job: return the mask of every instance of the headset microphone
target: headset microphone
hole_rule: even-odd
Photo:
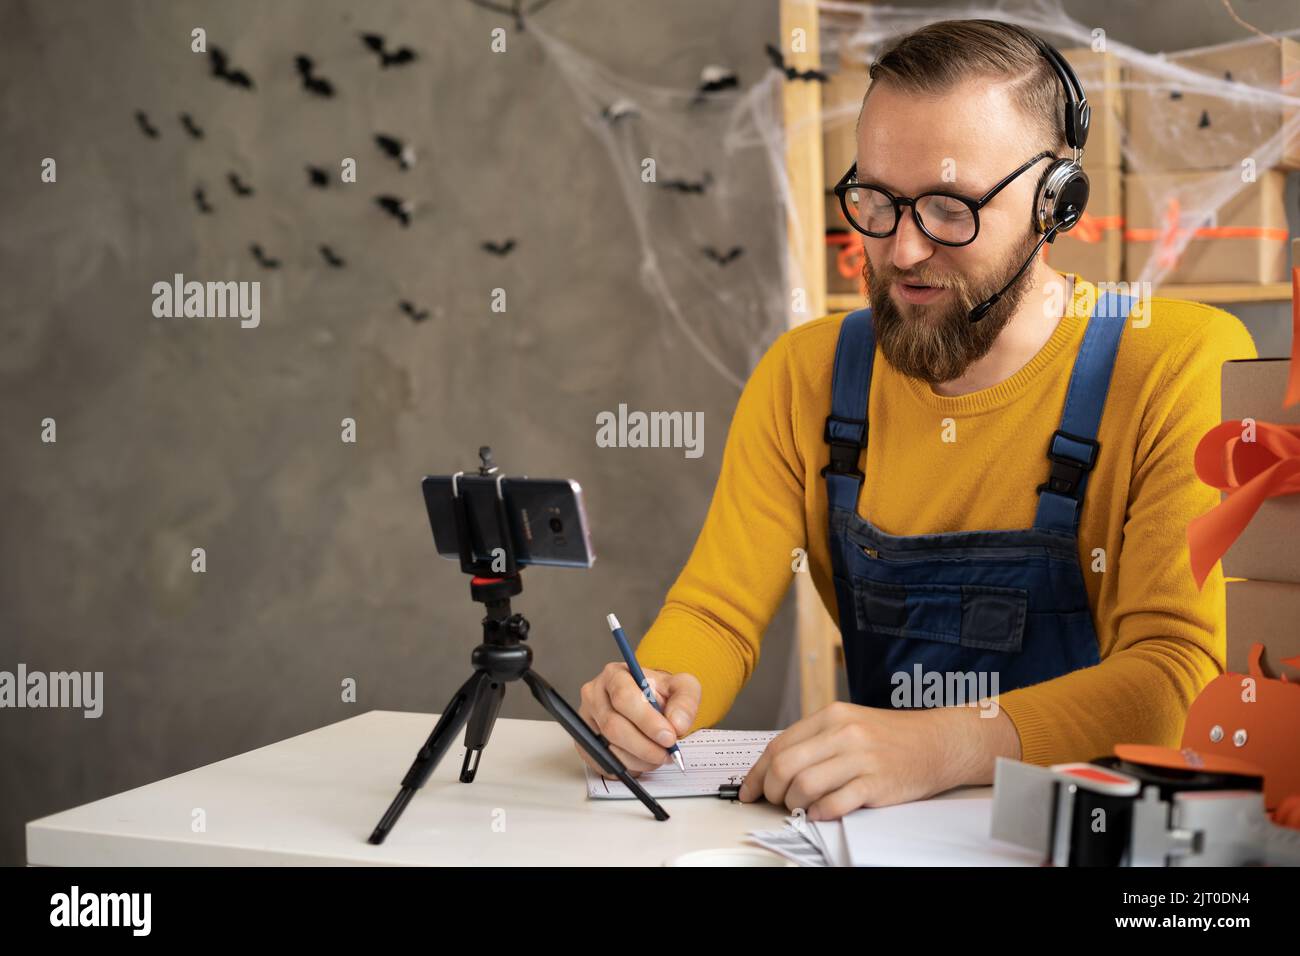
[[[1043,245],[1053,237],[1057,231],[1070,225],[1077,219],[1077,214],[1067,214],[1061,221],[1053,224],[1049,229],[1038,241],[1034,249],[1013,277],[995,294],[972,309],[969,315],[971,323],[980,321],[1010,287],[1018,280],[1025,270],[1037,256]]]

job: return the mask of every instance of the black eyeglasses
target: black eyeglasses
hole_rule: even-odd
[[[962,246],[974,241],[979,231],[978,211],[1011,182],[1042,159],[1055,156],[1052,151],[1044,151],[1032,158],[1000,181],[978,200],[945,191],[928,192],[913,198],[895,196],[881,186],[854,182],[858,166],[854,163],[833,190],[839,199],[846,219],[858,231],[872,238],[886,238],[894,233],[901,219],[903,206],[911,206],[916,223],[923,233],[935,242],[949,246]]]

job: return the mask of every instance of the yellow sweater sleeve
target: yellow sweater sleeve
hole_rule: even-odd
[[[1044,683],[1002,694],[999,703],[1017,726],[1025,762],[1044,764],[1090,759],[1111,753],[1118,742],[1178,746],[1188,707],[1204,686],[1225,669],[1226,617],[1224,577],[1218,564],[1199,591],[1191,571],[1186,531],[1189,521],[1218,505],[1220,493],[1195,477],[1194,451],[1203,434],[1221,421],[1221,369],[1225,360],[1257,357],[1253,341],[1236,318],[1215,309],[1212,317],[1184,341],[1164,373],[1142,415],[1122,531],[1122,547],[1104,572],[1119,576],[1115,601],[1098,616],[1102,663]]]
[[[778,608],[791,581],[795,549],[806,547],[803,502],[803,471],[793,435],[793,399],[784,336],[762,357],[741,395],[729,429],[718,480],[707,516],[686,566],[668,592],[664,605],[636,651],[642,667],[691,672],[702,682],[702,701],[693,729],[713,725],[725,715],[758,663],[762,634]]]

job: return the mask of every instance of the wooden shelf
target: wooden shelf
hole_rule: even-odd
[[[1174,284],[1157,287],[1156,294],[1161,297],[1179,299],[1212,304],[1223,304],[1253,302],[1286,302],[1292,299],[1292,288],[1289,282],[1270,283]],[[827,314],[862,308],[866,305],[865,298],[852,293],[840,293],[826,295]]]
[[[1291,282],[1269,283],[1169,284],[1157,288],[1158,296],[1210,303],[1224,303],[1290,301],[1292,297]]]

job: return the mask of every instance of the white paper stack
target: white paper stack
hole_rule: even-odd
[[[786,818],[786,827],[781,830],[751,831],[748,835],[749,841],[804,866],[849,866],[849,857],[841,821],[810,821],[800,814]]]
[[[1039,866],[1042,862],[1037,854],[990,837],[991,788],[963,788],[932,799],[888,807],[859,809],[836,821],[814,822],[801,815],[787,817],[785,829],[750,832],[749,841],[805,866]]]

